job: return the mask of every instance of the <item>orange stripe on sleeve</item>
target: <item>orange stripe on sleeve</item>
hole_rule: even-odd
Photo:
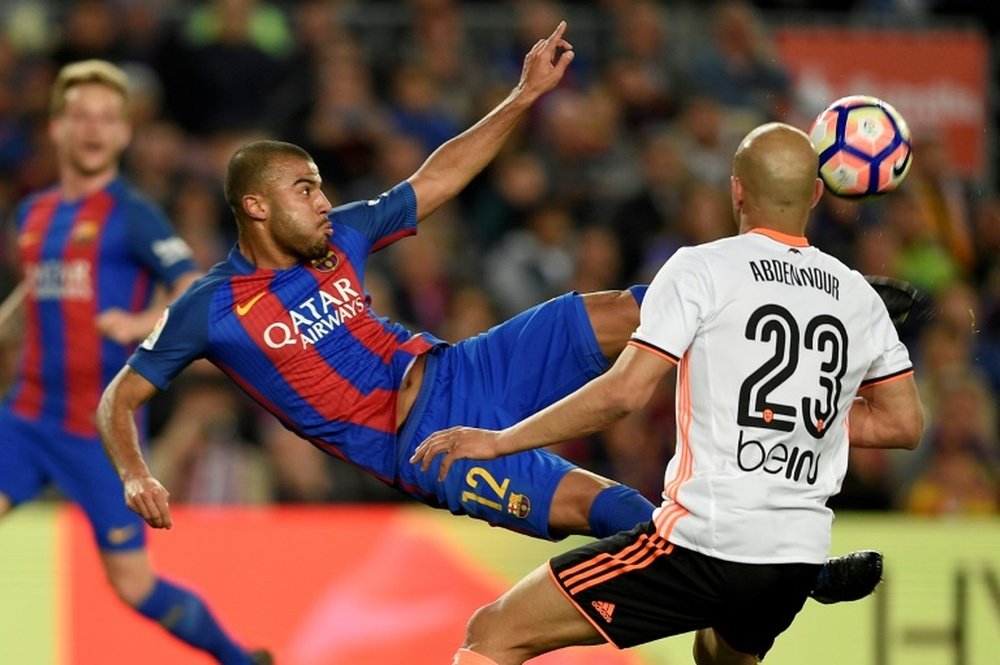
[[[657,347],[640,340],[632,339],[627,342],[627,345],[641,349],[662,358],[675,365],[679,363],[678,358],[667,352]]]
[[[859,391],[875,386],[887,383],[892,381],[914,375],[914,371],[911,367],[911,369],[882,378],[873,380],[869,382],[864,383],[860,386]]]

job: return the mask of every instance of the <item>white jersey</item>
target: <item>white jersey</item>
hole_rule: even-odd
[[[806,239],[757,228],[739,236],[679,250],[655,276],[642,303],[640,323],[630,343],[677,362],[677,449],[666,470],[663,502],[653,515],[660,535],[677,544],[724,560],[752,563],[823,563],[828,555],[833,514],[825,502],[839,490],[848,464],[847,415],[859,387],[909,374],[913,367],[880,298],[859,273],[810,245]]]

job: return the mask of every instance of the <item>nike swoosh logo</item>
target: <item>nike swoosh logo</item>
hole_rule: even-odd
[[[113,545],[119,545],[123,544],[132,538],[137,533],[135,525],[128,525],[128,526],[117,528],[111,528],[108,532],[108,541]]]
[[[893,165],[892,170],[894,176],[898,177],[903,174],[906,170],[909,164],[913,152],[907,152],[905,159],[900,163]]]
[[[244,303],[236,305],[236,312],[238,316],[245,316],[257,302],[267,294],[267,290],[260,292]]]

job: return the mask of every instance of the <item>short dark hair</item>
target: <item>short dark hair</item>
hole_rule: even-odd
[[[227,166],[224,188],[226,199],[238,221],[242,219],[242,199],[246,194],[259,191],[262,185],[270,176],[270,167],[276,158],[289,157],[313,161],[309,153],[299,146],[291,143],[271,140],[258,140],[243,145],[234,153]]]

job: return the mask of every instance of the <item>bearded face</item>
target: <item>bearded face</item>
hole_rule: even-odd
[[[299,218],[295,213],[284,208],[279,208],[272,213],[271,225],[272,233],[276,242],[283,251],[302,260],[308,261],[325,258],[328,250],[328,236],[327,229],[331,228],[328,220],[324,214],[318,221],[315,214],[309,215],[304,219]]]

